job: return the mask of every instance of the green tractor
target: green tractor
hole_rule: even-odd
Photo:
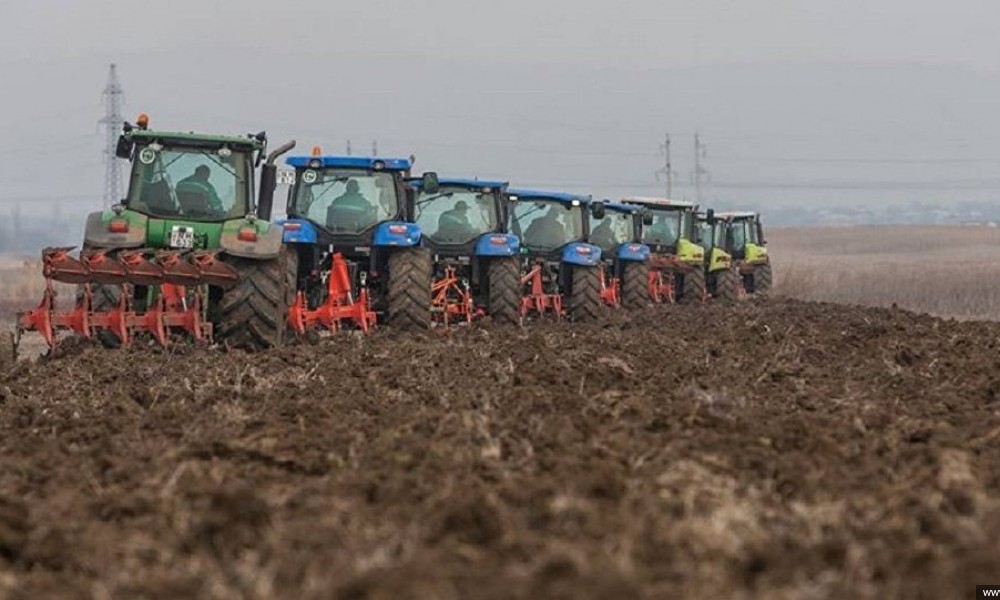
[[[661,198],[641,197],[622,198],[623,203],[639,206],[646,210],[648,223],[642,223],[642,241],[652,249],[649,261],[651,272],[649,285],[651,298],[658,303],[701,303],[707,299],[706,279],[704,267],[705,250],[698,244],[698,231],[695,218],[697,207],[694,203]]]
[[[147,334],[166,347],[177,335],[254,350],[281,345],[285,339],[288,310],[295,298],[296,272],[283,243],[283,229],[270,223],[276,179],[275,158],[295,146],[292,141],[267,155],[267,138],[263,132],[242,137],[148,130],[148,116],[141,115],[136,125],[125,123],[117,145],[116,156],[132,163],[127,197],[117,205],[88,215],[80,257],[70,255],[71,248],[47,248],[43,253],[44,273],[49,285],[40,307],[19,317],[18,331],[37,330],[53,348],[58,330],[69,330],[112,347],[126,344],[137,334]],[[52,280],[79,285],[75,306],[69,312],[57,309]],[[260,168],[260,193],[255,203],[255,171]]]
[[[729,229],[729,222],[717,216],[712,208],[703,213],[696,213],[696,225],[699,231],[698,237],[705,254],[704,267],[708,292],[713,299],[726,303],[735,303],[745,298],[745,292],[741,278],[734,264],[733,257],[725,248]]]
[[[759,297],[767,297],[772,286],[772,269],[766,245],[763,225],[759,213],[745,211],[719,213],[715,216],[726,223],[725,249],[733,258],[745,289],[749,293]]]

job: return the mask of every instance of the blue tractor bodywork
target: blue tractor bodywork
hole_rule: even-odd
[[[602,249],[589,241],[591,218],[604,213],[604,206],[589,196],[569,193],[527,189],[509,189],[508,194],[511,232],[521,237],[522,272],[527,273],[522,279],[522,313],[544,313],[550,311],[559,316],[566,315],[575,320],[593,320],[600,317],[600,267],[602,260]]]

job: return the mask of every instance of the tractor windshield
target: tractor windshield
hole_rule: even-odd
[[[422,233],[434,242],[441,244],[465,244],[482,235],[496,230],[499,219],[498,214],[498,196],[495,192],[479,190],[462,187],[443,187],[434,194],[428,194],[421,191],[416,200],[415,211],[415,222],[421,227]]]
[[[155,217],[180,218],[191,220],[222,220],[246,215],[251,210],[252,170],[249,153],[224,148],[218,149],[171,147],[164,148],[157,144],[150,144],[138,150],[132,169],[127,205],[130,209]]]
[[[710,252],[714,245],[714,238],[712,228],[707,221],[699,220],[696,225],[696,227],[699,232],[700,243],[706,253]]]
[[[511,218],[511,232],[519,237],[523,245],[529,248],[544,251],[554,250],[568,243],[580,240],[583,235],[583,205],[574,205],[558,201],[537,199],[524,199],[512,203]]]
[[[743,249],[747,242],[747,229],[748,221],[744,220],[736,220],[732,226],[732,250],[739,251]]]
[[[612,210],[606,210],[604,218],[598,219],[592,219],[592,227],[589,238],[590,242],[600,247],[604,252],[613,252],[619,245],[635,241],[635,219],[632,213]]]
[[[678,211],[653,210],[652,213],[653,220],[652,224],[643,227],[643,242],[648,244],[655,245],[672,246],[676,245],[681,234],[683,225],[682,219],[683,211]]]
[[[358,234],[364,232],[380,222],[394,218],[400,212],[394,173],[387,172],[375,172],[363,170],[340,169],[310,170],[299,173],[291,216],[306,218],[324,227],[332,233]]]

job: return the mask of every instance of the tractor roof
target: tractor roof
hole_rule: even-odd
[[[494,180],[485,180],[461,178],[439,178],[439,186],[462,187],[476,189],[486,188],[502,190],[507,188],[509,182]],[[422,178],[415,177],[408,180],[411,185],[418,189],[422,186]]]
[[[622,198],[621,203],[649,206],[652,207],[677,208],[695,208],[697,204],[687,201],[673,200],[664,198],[635,196]]]
[[[190,132],[175,132],[135,129],[123,135],[134,141],[160,141],[181,144],[187,143],[193,145],[226,145],[246,147],[255,150],[264,148],[263,142],[252,136],[237,136],[202,134]]]
[[[592,201],[592,197],[587,195],[547,191],[516,188],[508,189],[508,194],[515,197],[533,199],[556,201],[567,204],[574,202],[578,202],[581,204],[588,204]]]
[[[334,156],[291,156],[286,159],[286,164],[295,168],[347,168],[371,170],[400,171],[407,171],[412,167],[410,159],[400,158]]]
[[[607,210],[618,212],[634,214],[643,209],[639,206],[621,203],[619,202],[604,202]]]
[[[716,213],[716,217],[729,220],[742,219],[757,218],[758,213],[751,211],[730,211],[724,212]]]

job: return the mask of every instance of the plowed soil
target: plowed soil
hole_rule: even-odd
[[[481,328],[405,336],[384,330],[365,340],[348,336],[256,355],[207,349],[108,351],[70,344],[59,357],[14,365],[0,356],[0,598],[65,598],[972,598],[976,584],[1000,582],[1000,324],[947,321],[900,311],[777,300],[736,307],[678,307],[592,325],[539,324],[525,329]]]

